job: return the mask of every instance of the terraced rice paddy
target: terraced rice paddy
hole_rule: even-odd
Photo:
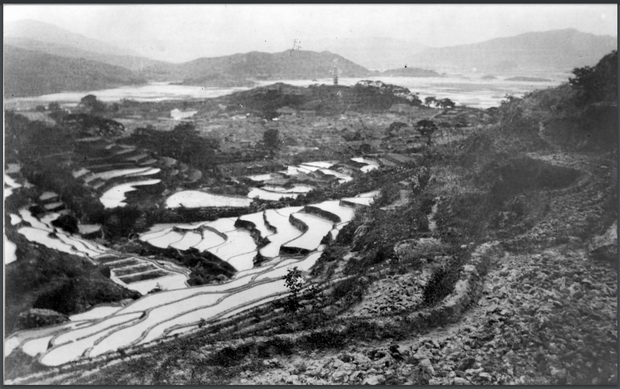
[[[101,225],[97,224],[78,224],[78,227],[80,234],[87,235],[101,230]]]
[[[187,280],[187,276],[184,274],[176,274],[167,272],[159,271],[158,277],[129,283],[125,286],[146,296],[151,291],[155,289],[168,290],[173,290],[188,287]]]
[[[163,235],[149,240],[148,242],[152,245],[156,247],[163,248],[167,248],[171,245],[181,241],[184,237],[183,233],[175,231],[171,229]]]
[[[169,197],[166,201],[166,206],[169,208],[176,208],[183,207],[188,208],[211,207],[246,207],[250,205],[252,199],[239,197],[218,195],[200,191],[195,191],[184,191],[176,193]]]
[[[338,178],[339,183],[344,183],[352,181],[353,179],[350,175],[339,172],[334,170],[328,169],[318,169],[324,174],[334,176]]]
[[[103,193],[100,199],[104,207],[108,208],[123,207],[127,205],[124,201],[126,200],[126,193],[137,189],[136,186],[151,185],[157,184],[162,180],[158,179],[153,179],[149,180],[137,181],[118,185]]]
[[[313,204],[312,207],[318,208],[322,210],[330,213],[338,217],[341,221],[337,224],[350,222],[353,218],[355,213],[354,209],[345,205],[342,205],[342,202],[339,200],[329,200],[317,204]]]
[[[7,163],[6,166],[5,173],[8,174],[13,174],[17,173],[21,171],[21,165],[17,163]]]
[[[254,181],[260,182],[263,181],[267,181],[273,178],[272,174],[259,174],[261,175],[256,175],[248,176],[246,177]]]
[[[303,165],[315,167],[323,168],[327,169],[333,166],[336,162],[324,161],[316,161],[312,162],[307,162],[303,163]]]
[[[356,204],[366,206],[370,205],[379,194],[379,192],[377,191],[374,191],[362,194],[361,194],[355,197],[343,198],[341,201],[344,203]]]
[[[112,280],[126,287],[145,294],[157,287],[163,289],[187,287],[187,274],[174,269],[170,266],[166,268],[140,257],[128,257],[113,251],[101,245],[57,229],[50,224],[60,215],[56,213],[49,213],[44,215],[39,219],[33,216],[26,208],[20,210],[21,219],[30,225],[18,229],[18,233],[24,235],[29,241],[44,245],[49,248],[70,254],[86,257],[92,261],[106,266],[112,269]],[[9,253],[5,253],[5,257],[14,260]],[[11,246],[5,244],[5,248]],[[183,237],[180,233],[179,239]]]
[[[302,207],[288,207],[283,209],[273,210],[273,209],[265,211],[265,218],[268,224],[275,228],[276,233],[269,237],[270,243],[259,250],[262,256],[269,258],[274,258],[280,254],[280,247],[287,242],[292,240],[300,236],[302,232],[291,224],[289,223],[289,215],[302,209]]]
[[[31,226],[23,226],[19,231],[31,239],[58,250],[88,257],[112,269],[111,279],[144,294],[142,298],[125,307],[113,306],[101,306],[71,317],[76,326],[58,326],[48,331],[37,330],[16,334],[7,340],[9,352],[18,347],[36,356],[43,365],[55,366],[86,357],[94,357],[123,348],[150,342],[172,334],[180,334],[196,328],[202,321],[208,324],[286,295],[288,291],[281,279],[294,265],[303,271],[309,271],[322,254],[324,237],[335,233],[353,218],[355,204],[337,200],[330,200],[307,207],[289,207],[269,210],[241,216],[188,224],[162,224],[153,226],[139,239],[161,248],[172,247],[182,251],[191,248],[209,252],[228,262],[238,270],[236,277],[226,283],[189,287],[186,282],[188,270],[143,257],[122,255],[85,239],[58,232],[50,237],[55,228],[50,224],[58,214],[49,214],[38,220],[24,209],[18,217]],[[212,194],[186,190],[167,199],[168,206],[189,206],[186,201],[204,206],[206,199],[213,200]],[[311,190],[312,186],[300,186],[290,188],[270,186],[274,193],[292,193],[296,190]],[[376,192],[349,199],[351,203],[370,203]],[[258,253],[268,259],[259,267],[254,268],[254,259]],[[327,169],[328,162],[309,167],[309,172]],[[266,245],[259,248],[256,244],[257,237],[269,240]],[[226,206],[230,206],[230,197],[218,196],[226,199]],[[160,288],[161,292],[146,294],[156,288]],[[249,199],[233,198],[246,204]]]
[[[139,168],[120,169],[114,170],[106,171],[98,173],[93,173],[92,176],[93,179],[97,179],[108,180],[113,178],[126,176],[131,175],[138,173],[143,173],[151,169],[147,167],[141,167]]]
[[[17,248],[15,244],[9,240],[8,239],[5,234],[3,234],[4,242],[3,250],[4,254],[4,261],[5,265],[13,262],[17,260],[16,254],[16,250]]]
[[[12,195],[14,189],[20,188],[22,185],[16,182],[15,180],[5,173],[4,176],[4,196],[5,200],[8,197]]]
[[[266,225],[264,212],[260,212],[241,216],[239,219],[243,221],[250,222],[255,230],[257,230],[262,238],[270,236],[275,233]]]
[[[290,188],[286,188],[282,186],[272,185],[266,185],[261,188],[253,188],[248,194],[248,198],[252,199],[256,197],[262,200],[276,201],[285,198],[295,199],[298,196],[303,193],[307,193],[314,189],[314,186],[304,185],[295,185]]]
[[[320,245],[322,240],[332,229],[334,223],[328,220],[316,215],[305,213],[297,213],[291,216],[309,227],[308,229],[298,238],[285,244],[284,247],[309,251],[315,250]]]
[[[100,306],[92,309],[86,312],[78,314],[73,315],[69,317],[71,321],[75,321],[75,322],[79,321],[88,320],[100,319],[115,313],[123,308],[120,306]]]
[[[202,230],[202,240],[197,244],[192,247],[200,251],[207,251],[215,247],[222,245],[227,240],[221,235],[209,230]]]
[[[27,240],[38,243],[42,244],[52,249],[74,255],[78,255],[81,254],[70,245],[54,237],[50,236],[49,232],[37,228],[29,227],[22,227],[17,231],[21,234],[25,236]]]
[[[295,185],[291,188],[287,188],[280,186],[270,185],[266,185],[261,188],[269,192],[287,193],[307,193],[315,189],[313,186],[305,185]]]
[[[358,157],[356,158],[351,158],[351,160],[360,163],[366,164],[366,166],[361,167],[360,171],[364,172],[368,172],[379,168],[379,163],[375,160],[367,158],[362,157]]]
[[[39,200],[44,201],[45,201],[57,198],[58,196],[58,194],[54,192],[48,191],[46,191],[39,196]]]
[[[183,238],[181,240],[170,245],[170,247],[175,248],[181,250],[186,250],[196,245],[201,242],[203,238],[202,233],[198,232],[191,231],[184,234]]]
[[[160,337],[165,334],[167,330],[177,329],[184,326],[195,324],[205,317],[216,317],[227,311],[252,302],[263,299],[269,296],[274,296],[286,293],[287,289],[281,280],[271,282],[267,283],[257,284],[249,288],[227,296],[216,304],[209,306],[202,304],[201,308],[187,312],[168,321],[163,322],[151,329],[150,333],[140,342],[146,343]]]
[[[23,221],[22,220],[18,215],[14,214],[10,214],[10,219],[11,225],[16,225]]]
[[[45,332],[37,334],[27,343],[28,349],[33,355],[41,354],[39,361],[45,365],[56,366],[86,356],[95,356],[135,344],[143,344],[171,333],[180,333],[193,329],[203,319],[212,320],[245,310],[287,293],[287,289],[280,278],[290,267],[297,265],[304,270],[308,270],[320,256],[319,251],[299,260],[288,260],[285,266],[281,266],[283,262],[275,261],[252,272],[239,273],[244,275],[225,284],[203,286],[162,292],[149,295],[122,309],[109,308],[108,317],[102,318],[101,308],[95,308],[96,312],[83,314],[78,318],[92,324],[74,328],[66,328],[54,337]],[[19,340],[9,338],[7,342],[14,344]],[[47,346],[51,339],[53,347],[48,350]]]
[[[266,190],[259,188],[252,188],[248,194],[247,197],[251,199],[258,198],[262,200],[275,201],[285,198],[297,198],[299,195],[299,193],[275,192]]]
[[[78,178],[82,177],[88,173],[89,173],[89,170],[85,168],[80,168],[80,169],[73,171],[72,174],[74,178]]]
[[[60,215],[56,213],[49,213],[38,219],[33,216],[26,208],[20,210],[21,218],[31,226],[18,229],[18,233],[24,235],[29,241],[41,244],[56,250],[71,254],[93,258],[104,253],[108,249],[104,247],[59,230],[52,226],[50,223]]]

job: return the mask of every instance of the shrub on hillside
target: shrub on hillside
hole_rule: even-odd
[[[78,223],[77,219],[69,214],[65,214],[52,221],[52,225],[56,227],[60,228],[72,234],[76,234],[79,232]]]
[[[101,273],[101,268],[92,264],[83,258],[55,251],[46,247],[29,243],[22,237],[18,235],[10,238],[18,245],[18,260],[5,269],[6,275],[5,287],[7,292],[5,299],[5,326],[8,332],[16,329],[17,317],[19,313],[31,308],[38,308],[51,309],[68,315],[81,312],[99,303],[118,301],[129,298],[136,298],[141,295],[137,292],[126,289],[116,284]]]
[[[572,73],[576,76],[569,79],[569,83],[578,93],[577,97],[580,102],[584,104],[605,101],[617,102],[617,74],[618,70],[617,55],[617,51],[615,50],[605,56],[593,67],[587,66],[580,68],[575,68]]]

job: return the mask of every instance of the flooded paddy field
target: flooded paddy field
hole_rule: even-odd
[[[150,282],[144,292],[158,284],[162,291],[147,295],[125,307],[111,306],[96,307],[87,312],[72,316],[72,320],[82,324],[77,328],[62,327],[53,335],[38,330],[27,336],[28,331],[14,335],[6,340],[32,355],[38,355],[40,363],[49,366],[56,366],[87,356],[93,357],[133,345],[147,343],[173,333],[178,334],[194,328],[200,320],[210,321],[245,310],[289,292],[280,279],[294,266],[306,273],[322,254],[321,240],[334,228],[334,221],[322,218],[319,214],[304,213],[303,207],[289,207],[281,209],[272,209],[235,218],[223,218],[215,221],[178,225],[173,224],[154,226],[141,237],[146,243],[179,249],[203,246],[215,255],[232,263],[238,271],[234,279],[221,284],[191,287],[178,283],[180,275],[173,275],[135,283]],[[139,257],[120,258],[109,253],[101,256],[101,262],[113,268],[113,278],[122,278],[127,274],[141,275],[157,267],[151,262],[146,262]],[[352,218],[355,210],[334,200],[313,205],[318,208],[337,216],[344,224]],[[243,220],[270,242],[259,250],[247,229],[234,227],[237,220]],[[255,269],[252,260],[259,251],[266,257],[274,258]],[[300,248],[309,254],[292,256],[280,250],[282,246]],[[23,215],[26,220],[38,220],[24,211]],[[305,226],[303,231],[294,226],[300,220]],[[27,337],[28,342],[19,342],[16,336]],[[205,238],[211,241],[212,247],[202,243]],[[178,282],[166,283],[176,277]],[[213,237],[219,237],[221,241],[213,241]],[[49,230],[49,225],[39,222]],[[47,234],[46,230],[37,230]]]

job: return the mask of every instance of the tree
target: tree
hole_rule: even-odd
[[[289,311],[294,313],[298,310],[300,306],[299,301],[299,294],[303,286],[302,272],[296,267],[290,268],[289,267],[287,275],[283,277],[285,282],[285,286],[290,290],[291,294],[289,298],[287,307]]]
[[[617,51],[615,50],[602,58],[595,67],[586,66],[581,68],[576,68],[572,71],[575,77],[569,78],[570,85],[577,91],[580,102],[587,103],[605,101],[617,101]]]
[[[269,129],[264,132],[263,139],[264,147],[270,150],[274,150],[278,148],[280,144],[279,133],[280,132],[276,129]]]
[[[386,132],[387,137],[391,137],[398,133],[399,130],[404,127],[408,127],[406,123],[396,121],[396,122],[391,123]]]
[[[410,99],[410,104],[413,106],[418,106],[422,105],[422,102],[417,94],[412,94],[412,95]]]
[[[440,107],[446,109],[455,107],[455,103],[450,99],[449,98],[445,98],[436,102]]]
[[[423,136],[427,137],[427,145],[431,146],[432,140],[432,135],[437,129],[437,125],[431,120],[424,119],[417,122],[416,127],[417,131]]]
[[[50,102],[48,105],[48,110],[52,112],[56,112],[61,110],[60,106],[58,102]]]
[[[430,107],[432,103],[433,104],[436,104],[437,101],[435,97],[433,96],[429,96],[424,99],[425,104]]]
[[[95,114],[104,112],[106,108],[105,104],[97,99],[95,95],[90,94],[83,97],[80,101],[80,105],[87,109],[91,114]]]

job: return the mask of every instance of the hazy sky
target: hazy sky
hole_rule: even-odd
[[[429,46],[445,46],[477,42],[498,37],[509,36],[531,31],[543,31],[573,27],[579,31],[617,36],[617,8],[616,4],[482,5],[419,5],[415,4],[385,5],[279,5],[4,5],[4,22],[22,19],[33,19],[47,22],[87,36],[121,45],[153,58],[177,62],[204,56],[216,56],[251,51],[277,52],[291,48],[297,39],[302,49],[321,50],[321,47],[304,46],[304,42],[326,42],[326,46],[336,42],[349,42],[370,37],[386,37],[419,43]]]

